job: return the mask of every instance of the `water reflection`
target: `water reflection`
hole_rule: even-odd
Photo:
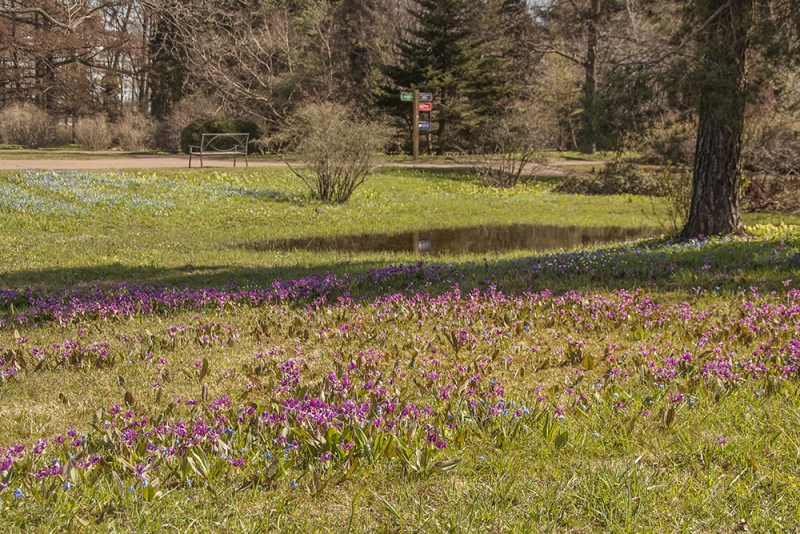
[[[492,225],[453,229],[425,230],[394,234],[375,234],[254,241],[240,245],[246,249],[260,251],[289,251],[293,250],[359,252],[415,252],[419,254],[443,254],[482,253],[521,250],[545,251],[559,248],[570,249],[592,244],[619,242],[658,235],[659,231],[653,228],[587,227],[543,225],[516,224],[512,225]]]

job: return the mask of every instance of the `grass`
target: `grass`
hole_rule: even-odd
[[[464,227],[484,224],[537,223],[588,226],[617,226],[631,228],[656,225],[642,213],[651,211],[650,199],[635,196],[589,197],[551,194],[552,181],[536,180],[510,190],[488,190],[481,187],[469,176],[449,171],[387,170],[371,179],[346,206],[326,205],[310,200],[300,184],[283,169],[217,171],[185,170],[135,173],[35,172],[24,175],[10,172],[0,176],[0,229],[5,237],[0,244],[0,286],[56,286],[99,281],[134,281],[224,285],[230,281],[263,283],[277,276],[295,276],[311,270],[360,271],[390,262],[418,260],[411,254],[367,254],[289,252],[271,253],[249,251],[236,246],[257,239],[400,232],[421,229]],[[797,222],[800,218],[761,215],[757,222]]]
[[[253,238],[343,234],[428,227],[557,220],[565,224],[640,226],[652,223],[640,213],[650,200],[636,197],[587,198],[550,194],[548,182],[533,181],[511,191],[482,190],[466,175],[398,170],[377,177],[346,207],[314,203],[284,174],[272,171],[91,175],[77,173],[5,178],[2,214],[2,286],[42,286],[33,292],[0,290],[0,515],[6,532],[145,532],[171,529],[190,532],[732,532],[791,532],[800,529],[798,350],[800,232],[788,226],[753,227],[751,237],[675,242],[665,237],[632,244],[533,255],[519,252],[487,257],[445,257],[401,268],[385,268],[386,263],[417,262],[412,255],[271,254],[225,246]],[[252,288],[240,284],[294,278],[295,283]],[[86,287],[97,280],[123,284]]]

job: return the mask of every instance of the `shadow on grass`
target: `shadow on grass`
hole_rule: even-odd
[[[463,291],[493,287],[508,293],[537,292],[547,289],[557,294],[572,290],[591,291],[644,288],[646,292],[674,293],[679,298],[705,292],[746,290],[757,285],[762,291],[800,286],[800,233],[783,235],[753,239],[730,238],[683,242],[655,239],[629,244],[564,253],[555,253],[455,262],[429,260],[400,269],[390,269],[381,261],[344,261],[308,266],[258,268],[237,266],[132,267],[116,264],[90,267],[13,272],[0,277],[0,287],[35,287],[50,289],[98,284],[129,283],[175,287],[211,287],[221,289],[246,286],[266,286],[277,280],[291,280],[329,272],[340,277],[348,274],[344,288],[329,295],[335,297],[345,293],[355,297],[371,297],[389,292],[424,292],[436,294],[451,290],[456,283]],[[785,282],[794,276],[799,280]]]

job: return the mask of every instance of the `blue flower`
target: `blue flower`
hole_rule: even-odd
[[[485,457],[483,456],[479,456],[478,459],[479,461],[484,462],[486,461]]]
[[[66,482],[64,485],[64,489],[67,490],[69,490],[75,487],[75,484],[74,484],[70,482]]]
[[[14,493],[15,497],[20,498],[24,498],[25,496],[21,489],[17,488]]]
[[[292,488],[296,488],[296,480],[295,482],[294,480],[290,482],[290,487]]]
[[[273,456],[271,452],[270,451],[266,451],[265,456],[268,460],[273,458]]]

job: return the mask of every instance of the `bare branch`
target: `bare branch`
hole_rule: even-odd
[[[84,15],[70,22],[63,22],[58,20],[49,13],[41,8],[36,7],[26,8],[20,8],[0,7],[0,16],[13,19],[23,23],[34,25],[37,23],[24,19],[19,19],[14,15],[38,15],[42,17],[50,23],[66,31],[73,32],[96,12],[109,6],[110,2],[106,2],[91,9]]]
[[[644,66],[658,63],[670,56],[678,53],[692,40],[712,22],[724,11],[732,5],[733,0],[729,0],[721,6],[702,24],[694,30],[676,47],[662,54],[656,58],[649,60],[643,64]]]

